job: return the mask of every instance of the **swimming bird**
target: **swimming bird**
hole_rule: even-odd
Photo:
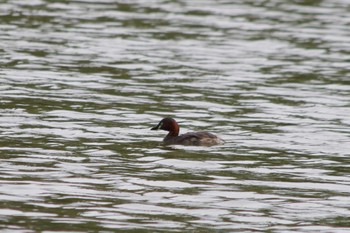
[[[164,144],[169,145],[180,145],[201,146],[210,146],[222,144],[224,143],[224,140],[213,134],[208,132],[191,132],[180,135],[179,136],[179,131],[180,129],[178,123],[174,120],[176,119],[170,118],[168,117],[163,119],[159,122],[157,126],[156,126],[150,129],[153,130],[157,130],[159,129],[164,130],[169,132],[165,137],[163,140]]]

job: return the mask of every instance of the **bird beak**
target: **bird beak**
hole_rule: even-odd
[[[158,126],[154,126],[156,127],[151,128],[151,130],[158,130]]]
[[[150,129],[153,130],[157,130],[162,127],[163,123],[161,121],[158,125]]]

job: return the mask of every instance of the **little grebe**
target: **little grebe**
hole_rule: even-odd
[[[165,118],[160,121],[158,125],[150,129],[152,130],[156,130],[161,129],[169,132],[165,138],[163,140],[164,143],[168,145],[173,144],[183,145],[200,146],[211,146],[225,143],[222,139],[210,133],[206,132],[190,132],[179,136],[179,126],[175,120],[171,118]]]

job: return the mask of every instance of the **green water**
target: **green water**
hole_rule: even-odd
[[[349,162],[350,140],[349,7],[345,1],[210,1],[63,1],[35,0],[26,2],[6,1],[0,4],[0,227],[3,232],[238,232],[348,232],[350,228],[350,189]],[[227,143],[214,147],[165,147],[160,143],[166,132],[149,130],[165,116],[172,116],[179,122],[182,132],[206,130],[221,136]]]

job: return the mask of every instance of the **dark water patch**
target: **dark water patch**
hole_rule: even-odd
[[[348,196],[349,114],[347,8],[345,1],[277,1],[264,2],[190,1],[147,1],[115,2],[106,0],[98,2],[86,1],[56,2],[49,1],[7,2],[1,5],[0,27],[2,32],[0,100],[0,178],[0,221],[4,229],[16,231],[111,231],[120,230],[128,232],[247,231],[345,232],[349,227],[345,220],[349,215]],[[180,123],[181,133],[192,131],[209,131],[222,137],[227,142],[220,146],[204,148],[161,145],[165,131],[150,131],[151,127],[166,115],[173,117]]]

